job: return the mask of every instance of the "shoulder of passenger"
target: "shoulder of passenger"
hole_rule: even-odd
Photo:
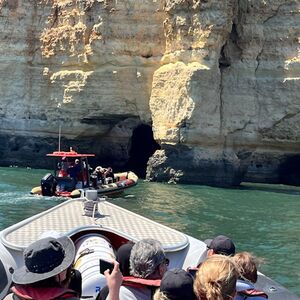
[[[19,300],[19,298],[15,295],[12,293],[8,294],[5,298],[2,299],[5,300]]]

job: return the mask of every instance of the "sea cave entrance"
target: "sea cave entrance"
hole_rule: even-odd
[[[129,159],[127,165],[128,169],[133,171],[141,178],[145,178],[146,174],[146,169],[148,160],[151,155],[158,149],[160,149],[160,145],[154,140],[153,135],[152,128],[148,125],[142,124],[134,129],[131,140],[131,145],[129,153]]]
[[[296,155],[288,157],[287,157],[285,161],[280,165],[279,169],[279,173],[280,183],[291,185],[300,186],[300,155]]]

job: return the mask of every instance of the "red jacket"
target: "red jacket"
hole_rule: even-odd
[[[75,291],[74,291],[70,289],[55,287],[47,288],[34,288],[29,286],[17,285],[11,288],[14,295],[17,296],[17,299],[32,300],[44,300],[65,299],[80,299]]]
[[[161,282],[161,279],[145,279],[132,276],[124,276],[122,285],[124,286],[137,287],[137,288],[142,287],[159,287]]]

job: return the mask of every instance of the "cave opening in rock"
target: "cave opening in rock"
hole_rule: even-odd
[[[279,169],[279,173],[280,183],[298,186],[300,185],[300,155],[289,156],[280,166]]]
[[[131,140],[131,147],[129,153],[129,159],[127,165],[128,169],[133,171],[141,178],[145,178],[146,174],[146,169],[148,160],[151,155],[158,149],[160,149],[160,145],[154,140],[153,135],[152,128],[148,125],[142,124],[134,129]]]

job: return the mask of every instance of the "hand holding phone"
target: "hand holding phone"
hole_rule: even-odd
[[[114,267],[114,264],[109,262],[105,260],[99,259],[99,265],[100,273],[103,274],[104,274],[104,272],[108,269],[110,270],[110,274],[111,273]]]
[[[119,263],[116,261],[113,262],[114,267],[112,272],[106,271],[104,275],[107,281],[107,284],[109,289],[110,299],[113,300],[119,300],[119,293],[120,289],[123,279],[122,273],[120,271],[119,267]]]

